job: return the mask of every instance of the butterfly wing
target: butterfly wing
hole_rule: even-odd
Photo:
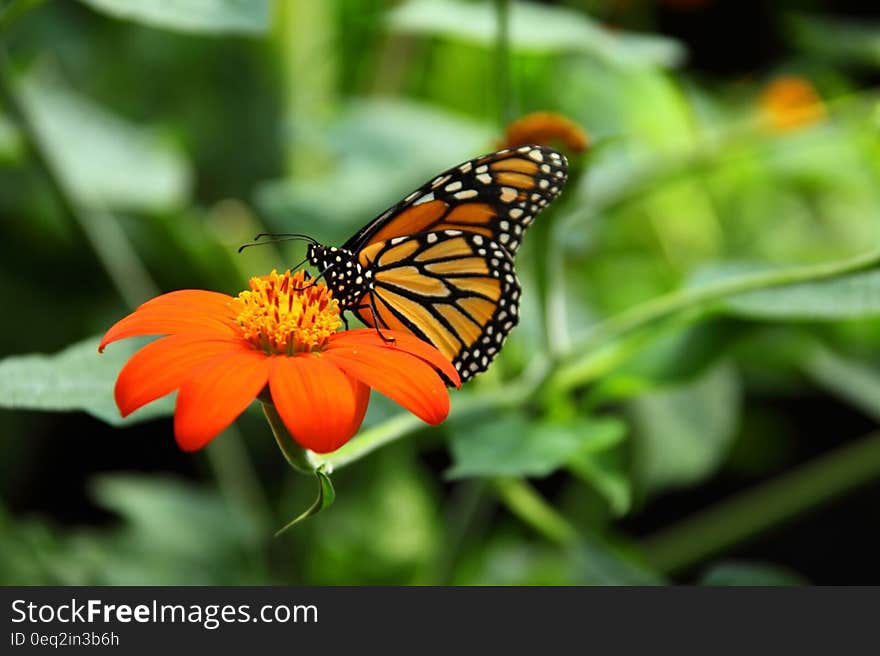
[[[497,354],[510,331],[517,322],[520,288],[513,266],[513,258],[498,242],[481,234],[451,229],[394,238],[373,244],[365,254],[369,257],[372,287],[361,299],[354,312],[365,324],[385,329],[408,331],[431,343],[449,358],[464,381],[485,370]]]
[[[515,255],[525,231],[538,213],[558,196],[566,180],[567,164],[563,154],[545,146],[527,145],[482,156],[445,171],[384,212],[351,238],[342,248],[358,253],[369,246],[412,234],[455,230],[480,235],[496,241],[511,255]]]
[[[434,345],[451,360],[464,381],[487,369],[518,319],[520,288],[514,268],[514,258],[523,235],[535,216],[557,197],[566,180],[567,166],[564,155],[544,146],[531,145],[503,150],[471,160],[440,174],[368,224],[342,247],[353,254],[370,279],[363,281],[365,291],[353,310],[365,324],[383,329],[407,331]]]

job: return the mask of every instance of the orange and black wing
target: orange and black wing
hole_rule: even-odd
[[[372,245],[415,234],[456,230],[485,237],[496,242],[511,255],[515,255],[525,231],[538,213],[557,197],[566,181],[567,164],[563,155],[553,149],[537,145],[526,145],[485,155],[447,170],[384,212],[350,239],[342,248],[358,253]]]
[[[361,252],[362,266],[369,265],[372,287],[361,299],[354,313],[365,323],[383,329],[408,331],[432,344],[448,357],[459,372],[463,381],[485,370],[497,354],[510,331],[517,322],[520,287],[514,271],[512,256],[499,242],[482,234],[448,229],[389,239],[372,244]]]

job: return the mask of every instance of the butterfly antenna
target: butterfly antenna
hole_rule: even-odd
[[[243,245],[238,248],[238,252],[240,253],[247,248],[260,245],[290,241],[304,241],[313,245],[317,245],[318,241],[307,235],[299,233],[259,233],[254,238],[252,242]]]

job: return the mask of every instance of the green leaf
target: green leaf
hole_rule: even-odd
[[[597,452],[585,451],[577,453],[567,464],[572,473],[585,482],[589,484],[600,494],[605,498],[613,515],[622,516],[628,512],[632,504],[632,494],[631,483],[621,453],[617,450],[610,450]]]
[[[717,564],[710,568],[701,578],[700,585],[709,586],[795,586],[808,585],[809,583],[803,576],[786,568],[771,564],[747,562],[728,561]]]
[[[676,41],[663,37],[607,30],[581,12],[562,7],[548,6],[530,2],[513,2],[510,13],[510,46],[520,52],[543,53],[583,53],[611,62],[628,65],[675,66],[684,59],[684,48]],[[448,37],[487,47],[495,46],[497,38],[497,19],[494,4],[490,2],[471,3],[458,0],[410,0],[390,12],[388,19],[390,28],[401,33]]]
[[[323,468],[319,468],[314,471],[318,484],[318,493],[316,498],[312,505],[295,518],[289,522],[275,533],[276,538],[294,526],[307,519],[315,515],[332,505],[335,500],[335,491],[330,478],[324,471]]]
[[[123,343],[110,345],[104,354],[99,354],[97,348],[100,338],[92,337],[69,347],[54,355],[32,354],[7,357],[0,362],[0,407],[12,409],[48,411],[83,411],[112,425],[126,424],[173,413],[171,398],[166,398],[152,403],[123,420],[114,402],[113,389],[117,375],[128,358],[143,344],[143,340],[129,340]]]
[[[807,375],[837,396],[847,401],[880,422],[880,370],[867,363],[849,358],[816,344],[802,359],[802,366]]]
[[[235,33],[249,35],[265,34],[270,27],[271,5],[270,0],[136,0],[79,0],[96,10],[119,19],[128,20],[151,26],[175,31],[214,34]]]
[[[446,476],[453,479],[477,476],[527,476],[542,477],[548,475],[578,455],[582,457],[611,447],[622,439],[625,429],[619,420],[578,419],[569,423],[532,422],[520,414],[511,414],[492,421],[470,426],[453,426],[451,447],[454,464]]]
[[[722,364],[690,383],[663,389],[634,400],[628,405],[634,424],[634,474],[640,489],[646,492],[653,492],[664,488],[684,486],[698,482],[714,472],[720,465],[732,442],[739,418],[740,402],[740,385],[735,371],[730,364]]]
[[[858,319],[880,316],[880,271],[867,271],[837,278],[759,290],[733,296],[721,302],[723,311],[734,315],[765,320],[779,320],[830,321],[846,319]]]
[[[0,581],[4,584],[91,585],[236,585],[268,583],[264,566],[248,547],[261,548],[265,536],[252,518],[234,509],[215,491],[168,476],[147,476],[123,474],[106,474],[91,481],[90,489],[97,505],[117,515],[113,523],[99,528],[66,526],[63,530],[38,517],[14,518],[6,515],[0,502]]]
[[[113,209],[160,212],[179,208],[188,201],[191,178],[189,164],[180,151],[161,137],[155,130],[132,124],[83,97],[42,76],[29,76],[19,86],[21,100],[39,139],[53,166],[78,200],[84,204]]]
[[[236,543],[245,538],[254,537],[257,525],[237,515],[230,521],[230,510],[214,493],[169,477],[152,478],[121,474],[97,477],[92,485],[92,494],[101,506],[116,513],[122,517],[133,540],[150,546],[158,551],[167,551],[198,558],[207,534],[220,543]]]

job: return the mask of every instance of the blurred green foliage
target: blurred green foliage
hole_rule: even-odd
[[[880,26],[826,16],[821,2],[779,3],[780,53],[739,78],[697,71],[684,41],[663,32],[664,18],[679,11],[660,2],[623,3],[408,0],[402,2],[258,0],[32,2],[0,1],[0,292],[10,305],[0,334],[0,444],[5,449],[0,504],[0,582],[8,584],[652,584],[683,581],[709,585],[802,584],[791,544],[779,527],[862,485],[877,501],[880,437],[870,429],[880,417],[880,106],[865,80],[876,74]],[[571,154],[575,174],[563,196],[538,222],[517,259],[523,286],[522,319],[493,368],[454,396],[448,423],[430,430],[375,394],[362,434],[331,457],[336,504],[274,540],[273,532],[309,505],[315,484],[287,469],[258,413],[248,413],[201,455],[173,451],[167,398],[121,421],[112,402],[112,381],[136,345],[114,344],[99,358],[96,336],[132,307],[160,291],[194,287],[236,293],[248,278],[302,259],[296,246],[234,251],[259,231],[305,232],[326,243],[337,243],[438,171],[493,148],[505,129],[494,117],[556,111],[584,126],[595,146],[587,155]],[[786,132],[770,128],[761,99],[773,79],[782,74],[806,80],[822,98],[824,117]],[[799,421],[797,400],[820,399],[851,424]],[[845,560],[850,546],[865,540],[876,517],[864,517],[863,532],[840,536],[817,559]],[[740,546],[767,534],[790,548],[755,561],[742,560]],[[133,454],[165,447],[148,466]],[[658,513],[677,494],[689,501]],[[860,582],[878,581],[865,564]]]

